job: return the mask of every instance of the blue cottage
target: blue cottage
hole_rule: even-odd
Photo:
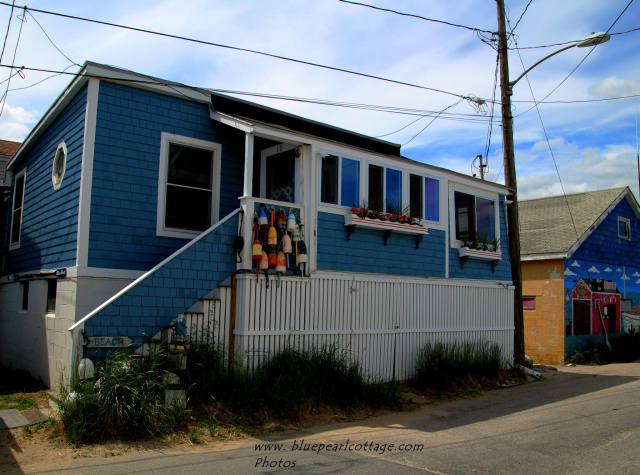
[[[410,378],[416,353],[427,341],[484,340],[498,343],[508,359],[513,347],[513,299],[505,215],[507,188],[402,157],[400,146],[238,99],[88,61],[13,155],[7,167],[11,195],[6,208],[0,291],[0,358],[3,363],[28,370],[52,386],[76,368],[80,357],[98,355],[107,348],[164,341],[177,348],[208,330],[253,365],[288,343],[305,346],[334,342],[350,352],[374,378]],[[264,212],[266,224],[258,219]]]

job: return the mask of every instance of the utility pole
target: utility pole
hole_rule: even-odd
[[[508,240],[512,279],[515,288],[514,293],[514,358],[516,363],[523,364],[525,353],[523,308],[522,301],[522,277],[520,253],[520,242],[518,208],[516,175],[514,153],[513,128],[513,119],[511,107],[511,88],[509,76],[507,39],[504,0],[496,0],[498,11],[498,51],[500,63],[500,73],[504,162],[505,184],[510,190],[512,203],[506,206],[507,214]]]

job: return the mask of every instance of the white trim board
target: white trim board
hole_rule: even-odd
[[[78,223],[76,251],[76,266],[86,267],[88,265],[89,241],[92,189],[94,156],[97,118],[97,110],[99,94],[99,80],[95,79],[90,79],[88,85],[85,118],[83,148],[81,160],[81,175],[79,195]]]

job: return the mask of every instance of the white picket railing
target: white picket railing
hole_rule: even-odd
[[[372,378],[387,380],[394,378],[401,380],[411,377],[417,352],[428,342],[487,341],[499,344],[506,359],[511,359],[513,351],[513,289],[496,283],[397,278],[355,274],[319,273],[307,278],[283,277],[278,288],[273,277],[267,290],[263,275],[257,285],[255,275],[238,275],[235,338],[235,354],[245,355],[245,363],[256,366],[288,344],[303,348],[335,343],[357,360]],[[230,288],[215,303],[213,312],[207,318],[216,320],[216,339],[228,342]]]

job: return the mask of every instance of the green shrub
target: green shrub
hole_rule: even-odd
[[[434,344],[429,341],[420,351],[415,366],[414,383],[419,387],[436,386],[472,375],[485,376],[494,376],[502,369],[506,367],[499,345],[483,341],[478,342],[446,343],[439,342]]]
[[[69,440],[75,443],[82,443],[107,439],[122,438],[134,440],[150,435],[157,435],[172,432],[182,423],[185,408],[166,405],[164,401],[165,384],[163,379],[165,372],[163,368],[166,355],[160,350],[153,349],[142,357],[135,357],[127,350],[117,352],[110,358],[98,365],[92,381],[72,384],[69,392],[62,383],[60,414]]]

